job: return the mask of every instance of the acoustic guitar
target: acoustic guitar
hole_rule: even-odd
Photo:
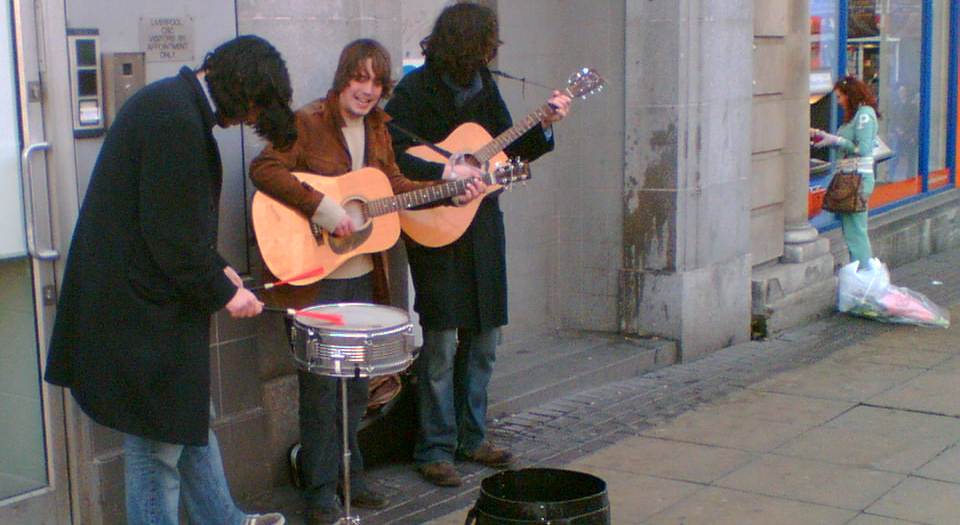
[[[544,104],[502,133],[494,138],[480,125],[468,122],[459,126],[437,146],[483,168],[491,162],[502,163],[508,160],[503,150],[540,122],[544,116],[553,111],[548,104]],[[461,237],[471,223],[481,203],[481,199],[475,199],[463,207],[440,207],[418,210],[403,210],[400,214],[400,222],[403,232],[419,244],[429,247],[441,247],[449,244]],[[595,70],[585,68],[571,75],[563,92],[572,98],[583,98],[601,91],[605,81]],[[429,161],[443,163],[449,162],[442,154],[423,144],[406,149],[405,153]],[[496,191],[500,186],[494,185],[487,188],[488,195]]]
[[[387,250],[397,242],[401,230],[397,212],[424,205],[463,194],[466,188],[466,180],[456,180],[400,194],[394,195],[386,175],[376,168],[368,167],[338,176],[324,176],[307,173],[293,172],[294,176],[342,205],[353,222],[355,232],[347,237],[333,236],[315,225],[299,211],[262,192],[255,192],[252,203],[252,220],[258,245],[263,259],[270,271],[281,280],[300,275],[322,266],[326,273],[290,282],[295,285],[307,285],[319,280],[353,256]],[[483,173],[484,184],[502,186],[528,179],[530,175],[529,165],[518,161],[497,165],[492,173]]]

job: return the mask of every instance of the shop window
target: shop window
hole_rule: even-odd
[[[921,187],[919,176],[921,69],[923,26],[923,0],[811,0],[811,127],[834,130],[843,121],[833,96],[816,97],[814,77],[831,71],[833,82],[842,74],[855,75],[870,85],[878,97],[880,114],[879,134],[897,154],[894,158],[877,165],[877,186],[870,203],[872,210],[918,193]],[[818,201],[832,173],[831,157],[819,150],[811,150],[811,169],[810,214],[813,224],[819,228],[835,225],[833,214],[820,212]],[[947,80],[948,40],[944,35],[937,51],[942,54],[938,67],[944,80],[937,91],[941,96],[933,110],[942,114],[938,142],[941,147],[936,154],[940,164],[945,166]],[[831,57],[824,53],[824,40],[830,40],[844,46],[842,69],[830,64]],[[826,36],[825,26],[829,26],[828,17],[833,24],[845,19],[846,24],[833,40]],[[945,27],[937,29],[945,35],[949,32],[949,17],[943,14]],[[947,12],[947,0],[937,0]],[[833,60],[840,59],[840,53],[833,51]]]
[[[930,99],[930,130],[928,156],[928,189],[932,190],[946,186],[949,182],[949,176],[947,154],[949,110],[948,105],[950,43],[949,39],[950,29],[950,2],[946,0],[935,0],[933,12]]]

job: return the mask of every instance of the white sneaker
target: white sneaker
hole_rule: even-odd
[[[283,515],[279,513],[268,513],[266,514],[257,514],[247,515],[242,525],[285,525],[286,521]]]

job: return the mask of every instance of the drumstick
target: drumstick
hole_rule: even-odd
[[[250,288],[249,291],[268,290],[275,287],[285,285],[291,282],[323,274],[325,270],[322,266],[289,278],[271,283],[266,283],[262,285]]]
[[[310,311],[311,310],[298,310],[291,308],[265,307],[262,310],[271,312],[284,313],[291,316],[297,316],[299,315],[323,320],[335,325],[345,325],[342,316],[338,314],[328,314]]]

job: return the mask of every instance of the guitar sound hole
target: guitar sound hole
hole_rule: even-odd
[[[364,212],[363,203],[362,201],[355,199],[344,202],[343,205],[348,217],[350,217],[354,230],[358,231],[364,228],[367,224],[368,220]]]
[[[340,237],[330,236],[329,239],[330,248],[334,253],[341,254],[347,253],[361,246],[370,236],[372,232],[372,224],[366,216],[364,212],[363,201],[356,199],[344,201],[343,206],[354,227],[354,233],[347,237]]]
[[[457,154],[454,160],[454,164],[466,164],[476,168],[482,168],[480,161],[472,154],[468,153],[463,153],[461,154]]]

